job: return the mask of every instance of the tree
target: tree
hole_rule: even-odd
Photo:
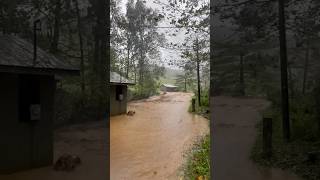
[[[58,49],[58,45],[60,34],[61,15],[62,4],[61,0],[52,0],[52,2],[50,3],[54,4],[54,21],[53,38],[51,44],[51,50],[53,53],[57,51]]]
[[[14,34],[23,33],[30,33],[31,31],[29,28],[28,20],[30,16],[26,10],[18,8],[19,2],[15,0],[14,1],[8,0],[2,0],[0,3],[0,31],[5,34],[16,33]]]
[[[289,105],[288,88],[287,67],[287,49],[286,42],[287,44],[286,37],[285,16],[285,4],[284,0],[279,0],[279,31],[280,51],[281,71],[281,81],[282,101],[282,109],[283,127],[283,131],[285,140],[288,141],[290,140],[290,128],[289,109]]]
[[[209,40],[207,37],[209,34],[209,3],[205,1],[179,1],[168,0],[169,4],[166,4],[160,1],[155,1],[159,4],[164,5],[163,14],[168,15],[168,19],[171,20],[170,24],[174,25],[177,29],[184,30],[186,38],[183,43],[179,44],[170,44],[171,48],[179,48],[184,49],[182,57],[195,62],[194,65],[196,70],[197,78],[197,95],[199,106],[201,106],[201,64],[209,59],[205,56],[202,55],[209,51]],[[173,33],[169,33],[173,36],[176,36],[176,33],[180,30],[177,30]],[[164,12],[164,10],[170,11],[168,13]]]
[[[75,5],[77,17],[77,25],[79,38],[79,42],[80,60],[81,78],[81,89],[82,99],[84,99],[85,95],[85,69],[84,54],[83,39],[82,28],[83,30],[82,23],[82,22],[80,14],[79,5],[78,0],[75,0]],[[83,100],[82,105],[84,105],[84,101]]]

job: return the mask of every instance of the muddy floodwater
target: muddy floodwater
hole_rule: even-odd
[[[129,103],[128,110],[134,110],[136,115],[132,116],[120,115],[122,116],[115,116],[111,118],[110,128],[111,140],[110,145],[111,180],[121,180],[126,179],[130,180],[171,179],[178,179],[180,168],[184,161],[184,154],[190,148],[192,144],[197,138],[209,133],[209,121],[200,116],[191,114],[188,111],[192,94],[188,93],[169,93],[152,97],[146,100],[142,100]]]
[[[54,158],[55,160],[63,154],[66,153],[79,156],[81,159],[82,163],[74,169],[75,170],[70,172],[60,171],[55,171],[52,166],[50,166],[24,171],[19,172],[8,175],[0,175],[0,180],[106,180],[105,168],[107,168],[107,152],[106,154],[107,147],[106,126],[105,121],[93,122],[85,123],[62,128],[55,131],[54,136]]]
[[[257,136],[257,132],[256,125],[262,117],[260,112],[266,108],[269,104],[268,102],[262,99],[252,98],[215,97],[213,96],[211,104],[211,113],[212,111],[211,117],[214,126],[213,130],[214,136],[213,160],[214,164],[213,173],[213,179],[218,180],[300,180],[300,178],[289,172],[279,169],[259,167],[250,160],[250,152]]]
[[[209,132],[208,121],[199,116],[188,113],[188,108],[192,94],[180,93],[168,93],[165,95],[155,96],[146,100],[129,103],[129,110],[133,110],[136,112],[134,116],[128,116],[124,115],[111,117],[111,150],[110,156],[111,160],[111,180],[160,179],[172,179],[176,180],[179,169],[184,160],[183,156],[185,152],[196,138]],[[0,180],[106,180],[107,156],[107,139],[106,134],[107,130],[106,121],[90,122],[61,128],[55,131],[54,136],[54,160],[66,153],[79,156],[82,162],[74,171],[69,172],[55,171],[52,166],[23,171],[7,175],[0,175]]]

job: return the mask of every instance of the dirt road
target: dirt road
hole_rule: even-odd
[[[277,169],[260,168],[249,159],[251,149],[256,137],[256,133],[257,131],[255,127],[256,123],[261,119],[259,111],[263,110],[268,104],[267,102],[261,99],[243,98],[219,97],[214,97],[212,102],[213,106],[211,109],[212,115],[211,119],[214,123],[214,128],[213,132],[214,136],[214,155],[213,153],[214,168],[213,179],[216,180],[299,180],[298,177],[288,172]]]
[[[133,102],[129,104],[129,110],[133,110],[137,113],[133,116],[117,116],[111,118],[111,173],[111,180],[121,180],[126,179],[130,180],[171,179],[178,179],[177,175],[179,168],[183,162],[183,154],[197,137],[201,136],[209,132],[208,121],[202,117],[188,113],[188,108],[192,94],[186,93],[167,93],[166,95],[156,96],[146,100]]]

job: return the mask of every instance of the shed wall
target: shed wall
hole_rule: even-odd
[[[8,173],[20,170],[49,165],[51,165],[53,161],[53,108],[55,85],[55,81],[53,76],[37,76],[40,83],[40,93],[41,117],[39,121],[35,122],[20,122],[18,116],[18,104],[19,100],[18,89],[19,75],[8,73],[0,73],[0,82],[1,86],[0,91],[0,149],[0,173]]]
[[[127,111],[127,86],[125,85],[111,85],[110,88],[110,114],[111,116],[116,115],[125,114]],[[117,100],[116,97],[116,86],[121,86],[122,88],[123,96],[123,100],[121,101]]]

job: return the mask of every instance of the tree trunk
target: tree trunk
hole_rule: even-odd
[[[310,49],[309,44],[309,40],[307,40],[305,59],[304,69],[303,80],[302,90],[302,94],[305,94],[306,88],[307,80],[309,65],[309,53]]]
[[[282,110],[283,130],[283,135],[286,142],[290,142],[290,130],[289,109],[288,88],[287,66],[287,52],[286,37],[285,16],[285,1],[283,0],[279,0],[279,31],[280,51],[281,71],[281,82],[282,102]]]
[[[184,81],[184,91],[187,92],[187,76],[185,76]]]
[[[197,71],[197,84],[198,88],[197,86],[198,90],[198,102],[200,108],[201,105],[201,89],[200,74],[200,66],[199,51],[199,42],[197,37],[196,42],[196,55]]]
[[[51,45],[51,50],[52,52],[56,52],[58,49],[58,45],[60,34],[60,29],[61,13],[61,9],[62,3],[61,5],[61,0],[56,0],[55,3],[55,7],[54,14],[55,18],[54,23],[53,37]]]
[[[129,39],[129,34],[128,36],[127,39],[128,37],[127,44],[127,58],[126,73],[126,78],[130,77],[129,76],[130,61],[130,51],[131,47]]]
[[[144,77],[144,42],[143,35],[144,33],[140,31],[140,41],[141,45],[140,50],[140,57],[138,65],[139,67],[139,84],[142,85],[143,85]]]
[[[82,31],[82,25],[81,21],[80,12],[78,4],[78,0],[75,0],[76,11],[77,15],[77,24],[79,40],[80,59],[81,77],[81,89],[82,101],[82,105],[84,105],[84,101],[83,101],[85,97],[85,73],[84,56],[83,44]]]
[[[97,102],[98,107],[97,108],[96,119],[101,120],[105,116],[109,117],[110,113],[109,112],[109,93],[110,71],[110,38],[109,40],[110,34],[110,8],[109,10],[110,4],[105,0],[96,0],[98,1],[93,1],[93,5],[96,17],[96,24],[94,30],[95,44],[93,68],[93,80],[95,91],[95,95]]]
[[[239,76],[240,86],[240,90],[239,88],[240,94],[241,96],[245,96],[245,92],[244,77],[244,73],[243,60],[244,56],[241,52],[240,57],[240,67]]]
[[[210,111],[211,115],[213,112],[213,106],[214,86],[214,51],[213,53],[214,45],[214,36],[215,28],[213,23],[214,21],[214,14],[215,16],[214,9],[214,4],[215,0],[210,0],[210,98],[209,96],[210,102],[209,100],[210,106]],[[211,141],[210,146],[210,153],[214,155],[215,149],[213,148],[217,147],[214,145],[214,135],[215,133],[211,131],[210,136]],[[212,177],[213,179],[215,174],[213,166],[214,168],[215,164],[215,156],[213,155],[213,158],[211,155],[210,166],[210,173]],[[214,124],[212,119],[210,122],[210,130],[214,130]]]
[[[138,66],[134,65],[134,73],[135,85],[137,82],[137,67]]]
[[[289,91],[290,89],[289,97],[292,97],[292,99],[295,95],[294,84],[295,86],[293,78],[292,69],[290,63],[288,65],[288,76],[289,80],[288,78],[289,83],[288,81]]]

